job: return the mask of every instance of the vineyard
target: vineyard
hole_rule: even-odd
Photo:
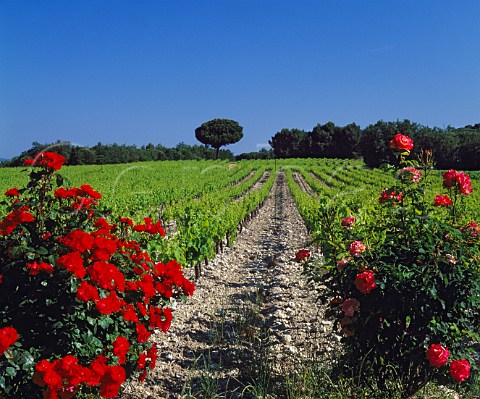
[[[471,222],[480,220],[479,173],[469,173],[473,195],[463,198],[463,186],[440,171],[405,166],[398,172],[366,168],[361,161],[333,159],[293,159],[228,162],[222,161],[162,161],[118,165],[43,167],[44,175],[19,168],[0,168],[0,193],[16,188],[22,192],[11,191],[0,207],[0,219],[8,218],[16,199],[38,191],[46,198],[40,205],[44,243],[39,245],[39,235],[29,228],[34,216],[25,218],[25,227],[0,227],[3,236],[15,234],[5,245],[14,249],[3,256],[5,281],[11,268],[21,266],[21,256],[40,267],[33,274],[31,268],[19,277],[37,291],[50,283],[51,264],[62,264],[48,250],[54,249],[63,257],[80,251],[87,274],[63,265],[61,282],[74,294],[80,287],[97,285],[100,297],[92,295],[64,311],[78,318],[87,332],[64,333],[62,321],[48,314],[61,340],[83,339],[86,348],[74,345],[78,362],[99,363],[97,377],[77,381],[56,369],[64,379],[51,384],[47,380],[50,365],[35,370],[35,382],[47,398],[70,398],[81,384],[89,387],[78,397],[93,398],[99,384],[101,397],[130,399],[152,397],[275,397],[298,398],[311,397],[354,398],[361,394],[350,377],[328,385],[323,362],[341,353],[341,342],[355,336],[351,348],[368,357],[354,345],[397,345],[390,336],[376,337],[358,332],[361,325],[368,331],[370,318],[380,313],[375,304],[390,301],[386,293],[369,302],[381,290],[389,289],[387,276],[357,284],[358,276],[388,269],[387,263],[404,266],[410,251],[418,250],[413,262],[432,264],[428,254],[440,259],[439,239],[425,231],[443,232],[442,219],[463,227],[447,231],[452,238],[477,229]],[[478,244],[473,235],[461,246],[450,245],[447,238],[440,241],[449,247],[447,261],[434,260],[439,269],[432,286],[428,271],[423,271],[424,280],[414,280],[413,287],[428,286],[428,298],[416,299],[422,314],[434,320],[435,328],[427,333],[415,313],[404,315],[383,314],[379,323],[417,327],[420,335],[409,338],[407,344],[422,348],[442,336],[459,363],[463,346],[471,351],[478,331],[471,320],[477,317],[471,292],[480,288],[469,273],[451,274],[443,269],[445,265],[464,264],[471,270],[478,262]],[[401,398],[430,386],[426,382],[445,383],[445,374],[436,369],[412,374],[410,365],[419,363],[417,352],[408,352],[403,334],[398,356],[410,358],[406,372],[400,365],[396,387],[384,382],[392,377],[376,357],[365,361],[382,377],[367,392]],[[8,397],[20,397],[18,379],[33,375],[33,362],[54,351],[26,350],[19,341],[10,349],[1,347],[6,360],[0,359],[0,387]],[[140,319],[124,317],[128,309],[143,310],[138,298],[130,302],[132,287],[143,292],[144,322],[152,336],[153,346],[139,338],[139,345],[120,349],[119,337],[139,337]],[[466,280],[473,284],[459,301],[465,320],[459,319],[453,293],[442,294],[450,285],[458,289]],[[100,262],[120,263],[107,284],[93,272]],[[116,311],[104,312],[97,303],[116,294],[123,300]],[[455,189],[455,213],[438,203],[438,195]],[[395,277],[400,292],[410,292],[404,281],[417,277],[407,268]],[[119,392],[120,384],[128,378],[115,374],[122,363],[128,374],[146,381],[142,386],[130,381]],[[59,225],[68,218],[67,200],[78,197],[70,207],[80,213],[67,229]],[[168,264],[175,259],[184,271],[171,276],[172,287],[166,288]],[[72,231],[82,231],[93,244],[72,244]],[[115,242],[107,257],[99,254],[101,240]],[[396,243],[389,233],[402,238],[402,255],[392,255]],[[455,321],[435,317],[433,309],[443,308]],[[356,265],[347,277],[338,275],[347,263]],[[145,282],[160,278],[150,295]],[[39,203],[34,201],[19,209],[26,214]],[[180,302],[193,292],[190,281],[195,281],[196,293],[184,303]],[[382,359],[398,361],[387,349]],[[122,307],[123,320],[117,321],[113,315]],[[439,369],[445,362],[429,360],[431,365]],[[79,197],[91,201],[91,208],[85,208]],[[361,297],[351,290],[352,280],[360,292]],[[152,366],[148,374],[144,363],[148,358]],[[421,230],[426,242],[415,238]],[[33,307],[38,310],[35,298],[29,295]],[[458,384],[463,380],[450,369]],[[50,230],[56,239],[44,238]],[[414,174],[404,179],[405,170]],[[430,204],[428,220],[425,204]],[[107,345],[106,358],[100,357]],[[49,187],[55,194],[44,194]],[[0,286],[13,287],[8,281]],[[337,293],[333,300],[327,293]],[[38,273],[40,283],[33,282]],[[392,223],[396,217],[402,224]]]

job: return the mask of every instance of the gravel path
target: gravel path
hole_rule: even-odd
[[[294,204],[285,181],[284,175],[281,171],[277,176],[272,192],[257,216],[246,226],[238,237],[233,248],[227,248],[213,259],[205,269],[203,276],[197,284],[194,296],[186,303],[178,304],[174,313],[175,319],[169,333],[156,332],[153,338],[159,348],[160,357],[156,368],[143,384],[130,383],[123,392],[122,399],[181,398],[205,397],[214,392],[219,395],[210,397],[241,398],[256,397],[261,386],[267,387],[273,394],[267,397],[282,397],[281,387],[285,385],[285,376],[289,375],[295,367],[295,361],[310,356],[323,346],[331,346],[338,337],[330,332],[331,324],[322,320],[322,307],[315,299],[316,293],[302,275],[302,265],[293,261],[296,252],[305,247],[309,238],[304,224]],[[312,256],[318,255],[312,248]]]

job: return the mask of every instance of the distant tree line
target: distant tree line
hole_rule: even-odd
[[[236,155],[236,160],[260,159],[273,159],[275,158],[275,154],[273,150],[274,149],[270,149],[262,148],[262,149],[256,152],[240,153],[242,154]]]
[[[91,147],[85,147],[73,145],[68,142],[57,141],[56,143],[46,144],[34,142],[31,148],[23,152],[19,155],[8,161],[3,161],[2,166],[21,166],[26,158],[31,158],[42,151],[52,151],[65,156],[69,165],[106,164],[126,163],[142,161],[210,159],[215,159],[217,150],[201,145],[188,145],[182,142],[173,148],[168,148],[160,144],[156,145],[151,143],[140,147],[133,145],[104,144],[99,143]],[[230,150],[219,150],[218,155],[219,159],[235,160],[235,157]]]
[[[269,142],[277,158],[305,157],[324,158],[362,158],[368,166],[377,167],[384,163],[392,163],[396,160],[389,147],[390,140],[398,133],[410,136],[414,140],[415,146],[412,152],[413,156],[417,155],[423,150],[432,150],[437,169],[447,169],[451,168],[469,170],[480,170],[480,123],[459,128],[448,127],[444,129],[427,127],[407,120],[393,122],[379,121],[362,129],[354,123],[342,127],[330,122],[323,125],[318,124],[310,131],[295,129],[283,129],[275,134]]]

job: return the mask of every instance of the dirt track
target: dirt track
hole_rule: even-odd
[[[307,231],[288,190],[283,173],[279,173],[271,193],[257,217],[253,219],[237,238],[233,248],[227,248],[210,262],[197,285],[195,294],[187,303],[178,305],[174,313],[175,319],[167,335],[157,331],[153,338],[159,348],[160,357],[156,368],[144,384],[132,383],[126,386],[122,399],[205,397],[207,388],[227,398],[255,397],[251,388],[260,384],[269,385],[274,397],[282,397],[281,391],[285,377],[295,365],[294,359],[301,359],[322,346],[332,346],[338,338],[330,332],[331,324],[322,320],[322,309],[315,299],[316,293],[307,283],[302,273],[302,265],[293,261],[296,252],[308,243]]]

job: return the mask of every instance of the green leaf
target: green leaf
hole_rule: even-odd
[[[430,287],[429,291],[433,299],[437,299],[437,290],[435,286],[431,286],[433,287]]]
[[[28,352],[24,352],[21,358],[21,363],[23,363],[22,368],[23,370],[27,370],[31,368],[35,365],[35,360],[32,355]]]
[[[10,377],[14,377],[17,373],[16,369],[13,367],[6,367],[5,371],[6,375]]]
[[[105,318],[101,318],[98,322],[98,325],[104,329],[106,330],[113,322],[113,320],[109,317],[103,317]]]
[[[44,255],[48,255],[49,253],[49,252],[46,248],[42,247],[41,247],[39,248],[38,248],[36,252],[38,253],[36,254]]]

